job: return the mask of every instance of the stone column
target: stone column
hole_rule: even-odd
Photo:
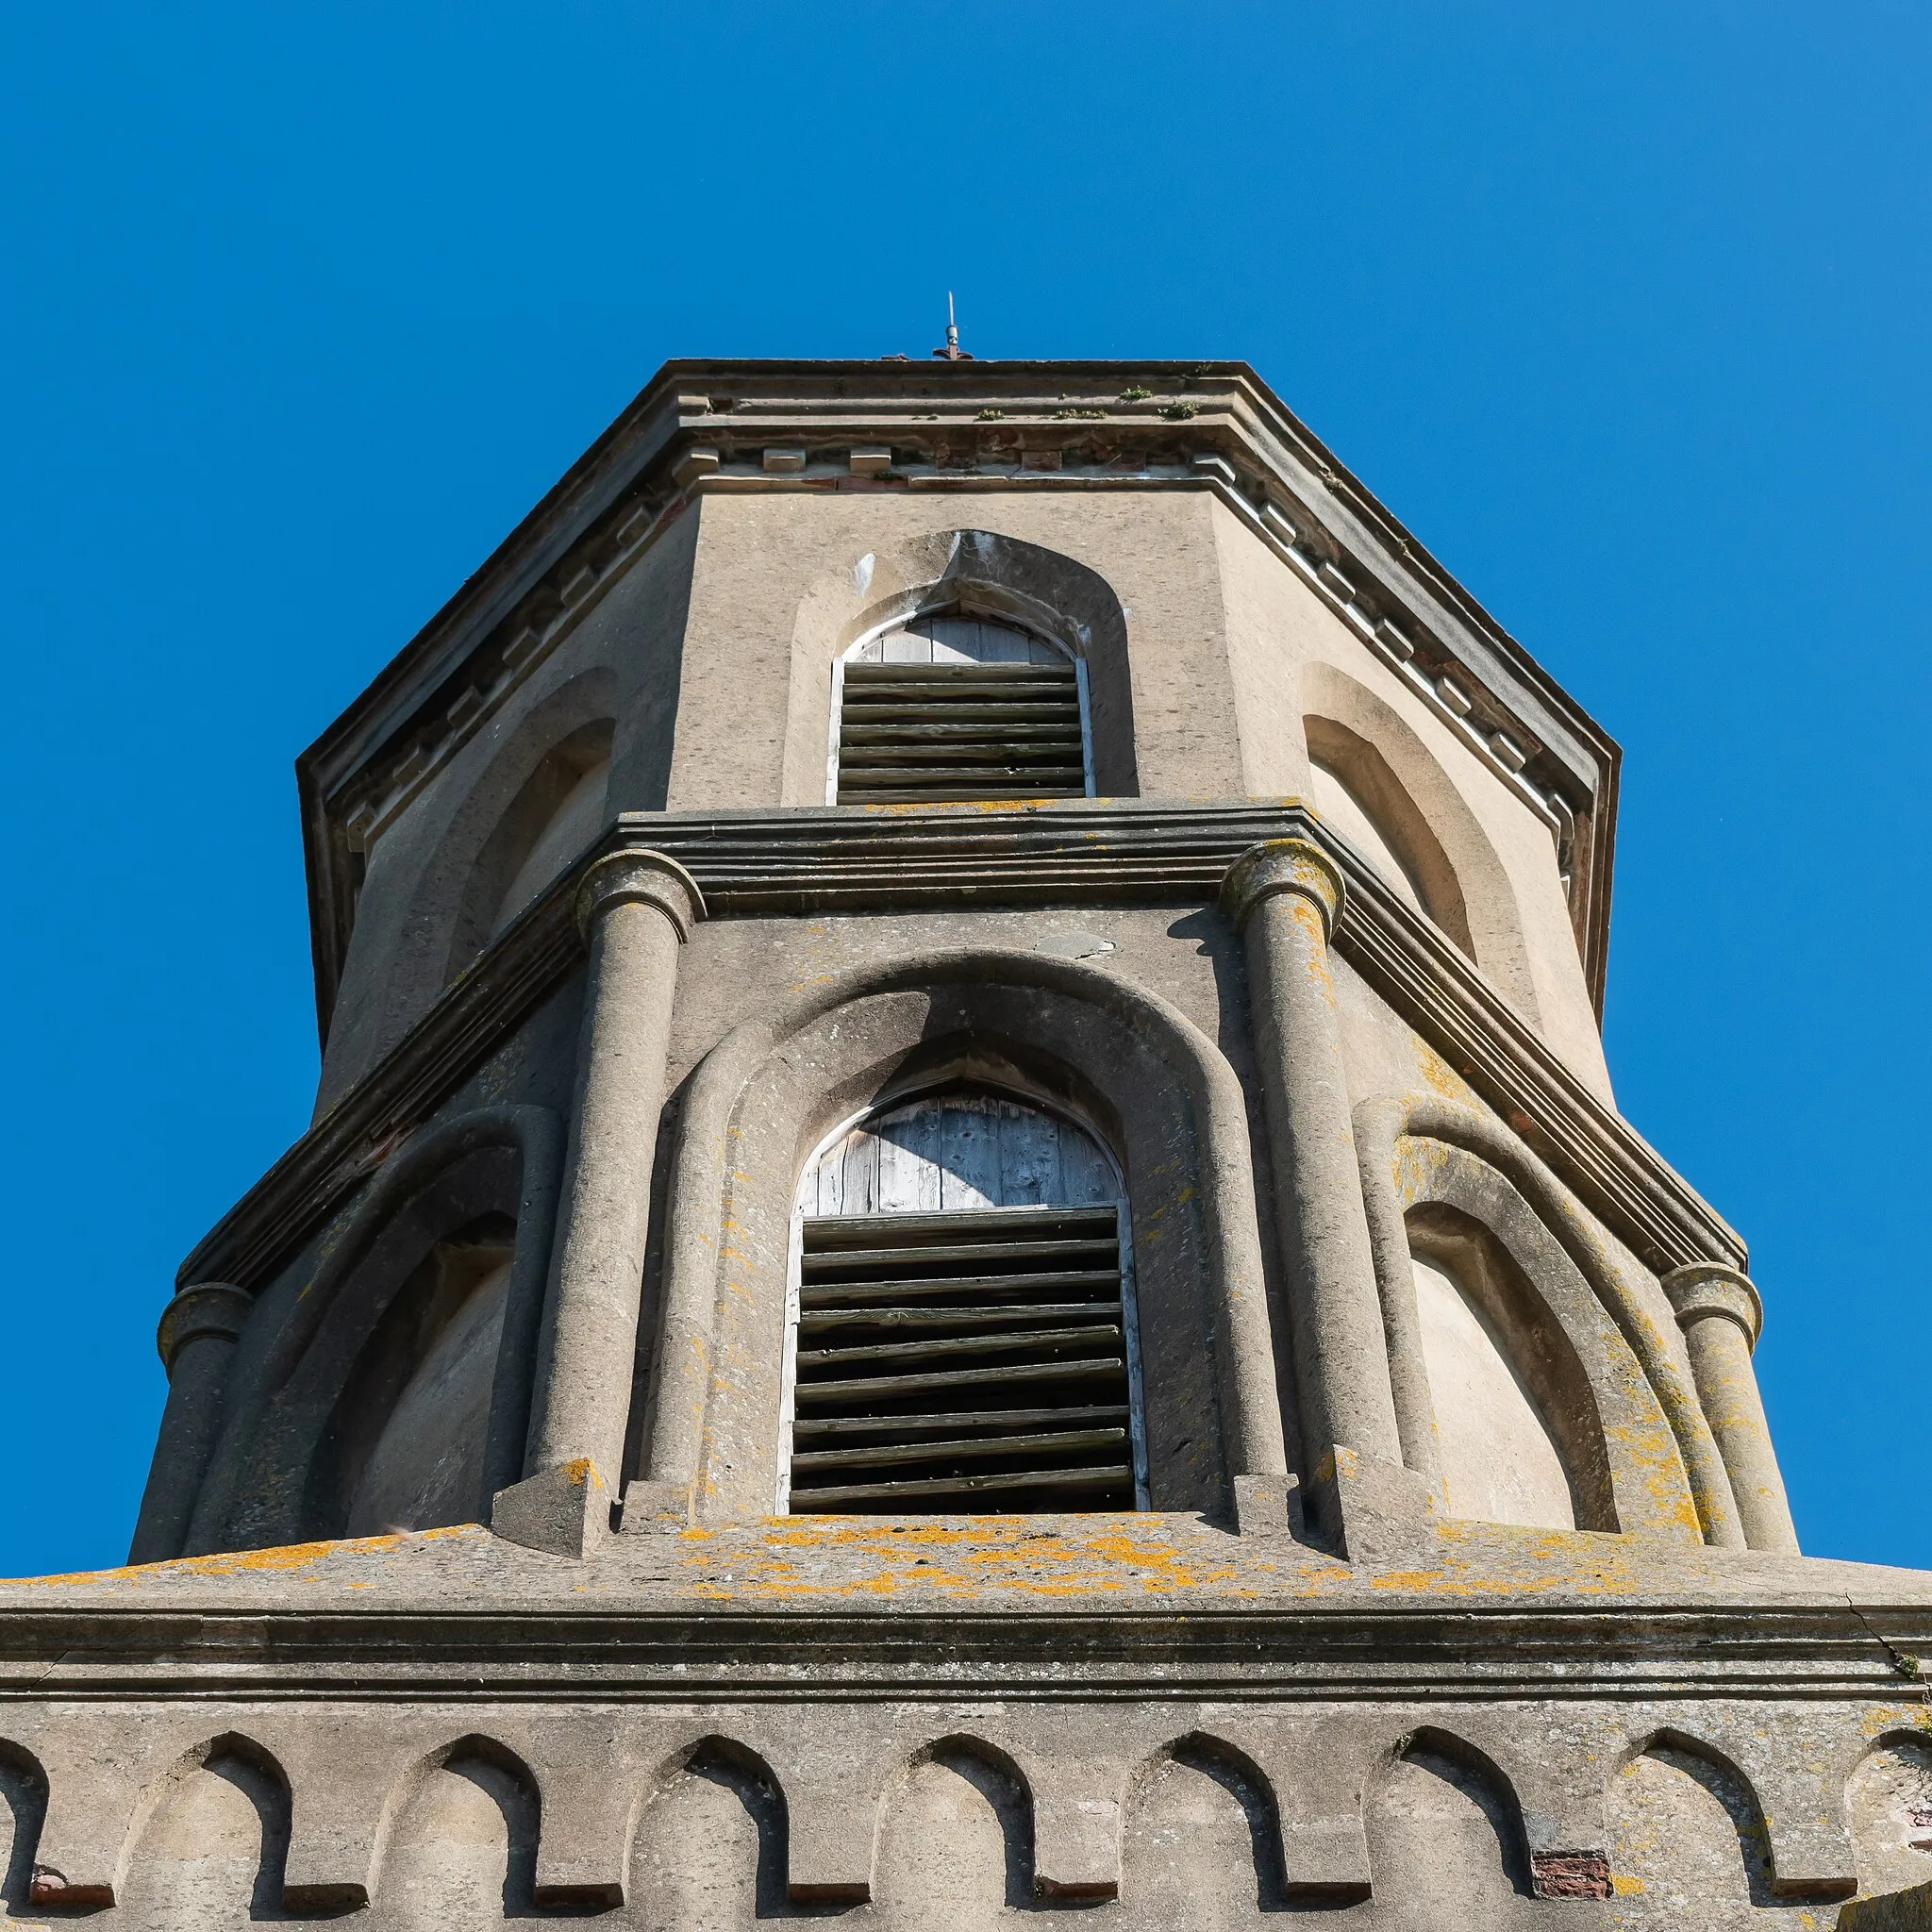
[[[169,1378],[169,1392],[128,1559],[133,1564],[165,1560],[182,1555],[193,1507],[222,1427],[227,1376],[234,1348],[254,1303],[246,1290],[225,1283],[205,1283],[179,1291],[162,1312],[156,1341]]]
[[[1235,862],[1223,886],[1222,902],[1245,938],[1251,1015],[1263,1090],[1306,1448],[1317,1494],[1376,1471],[1401,1471],[1402,1457],[1377,1284],[1357,1165],[1327,952],[1328,940],[1342,901],[1342,876],[1323,851],[1307,840],[1287,839],[1257,844]]]
[[[1799,1546],[1751,1360],[1762,1319],[1761,1300],[1747,1275],[1717,1263],[1696,1263],[1677,1268],[1662,1277],[1662,1285],[1684,1332],[1698,1396],[1725,1466],[1747,1545],[1750,1550],[1798,1554]]]
[[[491,1524],[511,1540],[563,1554],[581,1555],[598,1539],[618,1480],[631,1400],[643,1261],[679,949],[705,909],[699,889],[683,868],[662,854],[631,851],[609,854],[593,864],[578,890],[577,915],[591,955],[575,1095],[534,1388],[524,1480],[497,1495]]]

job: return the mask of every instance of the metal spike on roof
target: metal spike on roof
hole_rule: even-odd
[[[933,358],[949,360],[973,359],[970,354],[961,350],[958,344],[958,332],[955,316],[953,291],[948,291],[948,318],[945,345],[931,352]]]

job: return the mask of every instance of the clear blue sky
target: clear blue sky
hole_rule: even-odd
[[[1626,747],[1607,1024],[1611,1068],[1627,1115],[1748,1237],[1770,1313],[1759,1372],[1808,1550],[1932,1566],[1924,1169],[1927,1085],[1926,748],[1932,16],[1920,5],[1108,5],[333,4],[11,7],[0,27],[0,350],[7,946],[2,954],[8,1184],[0,1573],[108,1565],[124,1556],[164,1389],[151,1337],[180,1256],[305,1125],[317,1058],[291,762],[668,356],[924,354],[957,289],[965,344],[979,355],[1245,358]]]

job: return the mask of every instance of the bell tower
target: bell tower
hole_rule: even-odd
[[[1741,1238],[1619,1112],[1599,1038],[1619,772],[1618,747],[1241,363],[991,362],[940,353],[931,361],[670,363],[299,763],[324,1058],[313,1124],[187,1257],[159,1326],[170,1395],[128,1570],[7,1586],[0,1757],[27,1908],[94,1907],[108,1925],[202,1927],[368,1906],[382,1924],[425,1928],[564,1912],[696,1932],[812,1912],[863,1926],[1329,1924],[1388,1928],[1824,1926],[1845,1899],[1932,1881],[1932,1729],[1916,1658],[1932,1651],[1932,1577],[1802,1557],[1751,1364],[1764,1312]]]

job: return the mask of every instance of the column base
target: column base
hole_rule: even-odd
[[[625,1486],[619,1530],[624,1536],[678,1534],[691,1525],[691,1484],[636,1478]]]
[[[1278,1475],[1246,1474],[1234,1478],[1236,1526],[1241,1537],[1287,1537],[1298,1541],[1307,1541],[1305,1497],[1300,1477],[1293,1474]]]
[[[541,1472],[495,1493],[489,1525],[496,1536],[541,1553],[579,1559],[587,1557],[609,1536],[611,1494],[593,1460],[580,1457]]]
[[[1435,1512],[1426,1479],[1405,1466],[1338,1445],[1316,1471],[1306,1500],[1310,1530],[1353,1565],[1382,1569],[1413,1561],[1434,1541]]]

